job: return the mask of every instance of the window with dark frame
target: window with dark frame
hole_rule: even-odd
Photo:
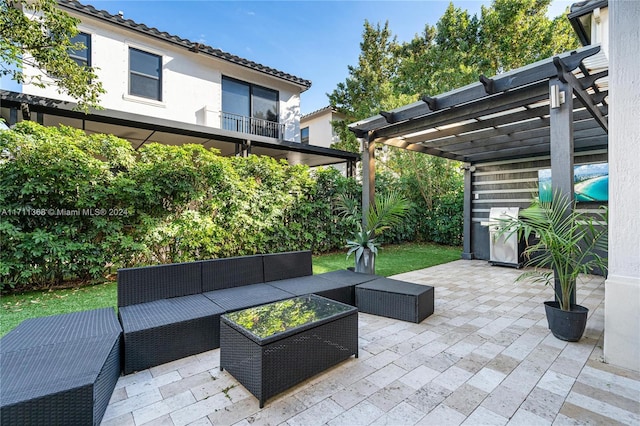
[[[304,144],[309,144],[309,127],[306,127],[301,129],[301,143]]]
[[[80,32],[70,40],[72,44],[82,43],[85,48],[77,50],[69,49],[68,51],[69,57],[75,61],[79,66],[86,67],[91,67],[91,35],[89,34]]]
[[[279,115],[278,111],[279,97],[278,91],[231,78],[222,76],[222,99],[223,121],[222,125],[224,129],[279,138]]]
[[[135,48],[129,47],[129,94],[132,95],[160,101],[162,100],[162,57],[158,55],[152,54]]]

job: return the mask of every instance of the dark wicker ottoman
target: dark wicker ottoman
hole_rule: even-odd
[[[307,295],[223,315],[221,319],[220,340],[220,369],[225,369],[259,400],[261,409],[266,400],[348,358],[352,355],[358,356],[358,320],[356,308],[315,295]]]
[[[434,312],[434,287],[385,278],[381,278],[356,286],[356,305],[361,312],[419,323]]]
[[[3,337],[0,343],[0,380],[2,387],[0,410],[0,425],[44,425],[99,424],[103,416],[120,373],[120,343],[122,331],[112,308],[94,310],[25,320],[19,326]]]

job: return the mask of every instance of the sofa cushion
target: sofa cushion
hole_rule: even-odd
[[[254,284],[250,285],[219,290],[204,293],[204,295],[228,312],[234,311],[273,302],[293,297],[295,295],[267,284]]]
[[[208,260],[202,262],[202,291],[205,292],[222,289],[253,284],[264,282],[263,261],[261,255],[255,255],[230,258],[224,258]]]
[[[118,306],[121,307],[164,299],[202,293],[202,262],[183,263],[131,268],[118,269]]]
[[[264,271],[264,278],[266,282],[312,275],[312,260],[311,251],[298,251],[294,252],[290,252],[267,254],[263,255]]]

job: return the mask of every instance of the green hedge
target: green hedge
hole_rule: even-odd
[[[199,145],[170,146],[151,143],[134,152],[128,141],[107,135],[85,135],[82,131],[66,127],[50,128],[26,121],[9,131],[0,131],[0,268],[1,288],[56,284],[66,280],[95,280],[113,272],[119,267],[302,249],[325,252],[342,248],[354,225],[335,214],[332,200],[342,192],[359,199],[361,188],[354,179],[344,177],[332,168],[312,170],[305,166],[292,166],[269,157],[224,157]],[[404,226],[384,238],[387,242],[426,239],[421,233],[433,232],[442,243],[457,243],[446,239],[453,225],[448,218],[456,214],[457,202],[449,202],[432,211],[433,227],[424,230],[424,211],[417,206]],[[383,192],[394,185],[389,179],[379,189]]]

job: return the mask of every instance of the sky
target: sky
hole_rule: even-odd
[[[441,0],[405,1],[368,1],[362,0],[340,1],[331,0],[319,1],[292,0],[286,1],[261,1],[201,0],[197,1],[173,0],[104,0],[100,1],[80,0],[84,4],[89,4],[114,14],[123,11],[124,17],[190,40],[199,42],[275,69],[312,81],[312,87],[301,95],[301,111],[303,115],[328,106],[327,94],[348,77],[348,65],[357,65],[365,19],[374,24],[389,21],[389,28],[399,41],[410,41],[415,35],[423,32],[426,24],[435,25],[450,2]],[[491,5],[489,0],[454,1],[454,6],[479,14],[482,5]],[[554,0],[548,15],[557,17],[574,1]]]

